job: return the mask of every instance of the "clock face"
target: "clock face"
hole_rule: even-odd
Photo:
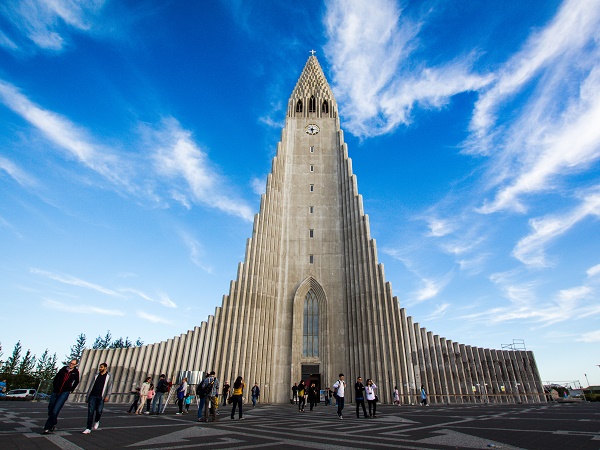
[[[320,131],[319,127],[315,124],[309,124],[306,128],[306,133],[310,135],[315,135]]]

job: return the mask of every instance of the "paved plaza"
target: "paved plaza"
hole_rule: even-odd
[[[222,409],[217,423],[196,423],[196,410],[187,415],[175,415],[176,408],[170,405],[163,416],[138,416],[126,413],[127,406],[122,404],[106,404],[99,430],[83,436],[87,413],[85,404],[66,404],[61,413],[57,430],[51,435],[40,435],[46,416],[46,403],[2,401],[0,405],[0,449],[98,449],[103,448],[160,449],[209,448],[236,449],[264,448],[287,449],[300,448],[333,449],[355,448],[374,449],[382,448],[441,449],[467,448],[476,449],[500,448],[505,449],[600,449],[600,403],[512,405],[403,406],[399,407],[383,405],[378,408],[378,419],[356,419],[354,405],[346,405],[343,421],[337,417],[335,407],[320,405],[312,412],[299,413],[294,405],[262,405],[245,408],[244,420],[230,420],[230,408]]]

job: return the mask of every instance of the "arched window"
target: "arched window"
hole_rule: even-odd
[[[319,314],[317,298],[311,289],[306,295],[304,303],[303,335],[303,357],[319,357]]]
[[[327,100],[324,100],[322,104],[322,113],[328,113],[328,104]]]
[[[303,110],[303,105],[301,100],[298,100],[296,106],[296,111],[297,113],[301,113]]]
[[[314,96],[311,96],[309,100],[309,107],[308,111],[311,112],[316,112],[316,100]]]

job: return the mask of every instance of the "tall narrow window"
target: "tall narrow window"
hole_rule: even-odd
[[[314,172],[314,165],[310,165],[310,172]]]
[[[309,263],[312,264],[314,263],[314,255],[309,255]]]
[[[314,192],[314,184],[310,184],[310,192]]]
[[[318,302],[314,293],[311,289],[306,295],[304,302],[303,334],[303,357],[319,357],[319,313]]]
[[[309,105],[308,112],[316,112],[316,101],[314,96],[311,96],[309,100]]]
[[[309,206],[309,213],[312,214],[314,213],[314,206]]]
[[[298,100],[296,104],[296,112],[301,113],[303,110],[303,105],[301,100]]]
[[[311,229],[309,231],[309,237],[312,238],[314,237],[314,231],[315,230]]]
[[[328,112],[328,104],[327,100],[324,100],[322,104],[322,112],[327,114]]]
[[[310,152],[313,153],[314,153],[314,146],[310,146]]]

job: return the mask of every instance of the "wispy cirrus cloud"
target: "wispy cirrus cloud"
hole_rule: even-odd
[[[172,325],[173,323],[172,321],[161,316],[156,315],[144,312],[145,311],[137,311],[137,316],[143,319],[153,323],[160,323],[168,325]]]
[[[95,142],[88,131],[78,126],[67,118],[56,113],[45,109],[34,103],[12,84],[0,80],[0,101],[13,111],[31,124],[47,138],[70,156],[90,169],[98,173],[106,179],[119,186],[132,190],[128,177],[125,173],[128,163],[120,158],[108,148]]]
[[[106,288],[100,285],[83,280],[79,278],[68,275],[54,273],[52,272],[36,268],[31,268],[29,272],[61,283],[74,286],[92,290],[108,295],[116,297],[123,296],[120,293],[112,289]]]
[[[155,171],[172,182],[181,181],[178,191],[181,197],[216,208],[230,214],[238,216],[248,221],[253,221],[253,210],[243,201],[235,198],[233,194],[226,194],[231,191],[224,176],[220,175],[217,169],[210,161],[207,154],[194,142],[191,131],[184,130],[175,118],[166,118],[157,128],[142,127],[142,131],[152,148],[154,156]]]
[[[359,0],[330,0],[327,4],[324,22],[329,40],[325,46],[326,54],[332,65],[334,87],[338,102],[342,105],[347,129],[358,136],[368,137],[387,133],[395,129],[398,125],[411,123],[411,110],[417,104],[425,108],[438,108],[447,104],[450,97],[458,93],[477,89],[489,83],[490,77],[472,73],[470,58],[462,58],[440,66],[429,67],[426,61],[417,61],[409,59],[416,46],[416,39],[422,24],[403,15],[401,7],[395,1],[377,0],[366,3]]]
[[[81,305],[68,304],[61,302],[49,299],[44,299],[42,305],[47,308],[75,314],[88,314],[114,316],[123,316],[126,314],[120,310],[115,310],[100,308],[94,306],[88,305]]]
[[[38,184],[35,178],[23,171],[19,166],[8,159],[0,156],[0,171],[3,171],[13,178],[18,183],[23,186],[34,186]]]
[[[583,195],[580,203],[571,210],[561,214],[553,214],[542,218],[532,219],[529,221],[532,231],[529,235],[521,239],[514,248],[512,253],[514,257],[527,265],[537,267],[546,267],[552,264],[545,255],[545,248],[550,242],[568,231],[579,222],[587,217],[592,216],[600,217],[600,189],[597,188]]]
[[[476,104],[470,126],[471,135],[465,144],[465,152],[491,156],[487,178],[493,197],[484,201],[478,212],[486,214],[507,210],[523,213],[528,209],[523,197],[550,190],[556,190],[571,175],[584,172],[600,157],[600,85],[600,4],[593,0],[566,0],[547,26],[531,34],[520,50],[515,54],[495,73],[493,82],[486,88],[480,89],[480,97]]]
[[[594,342],[600,342],[600,329],[595,331],[585,333],[576,339],[577,341],[589,343]]]
[[[66,0],[54,0],[50,1],[38,0],[23,0],[14,2],[7,2],[0,11],[12,22],[17,32],[21,33],[29,39],[38,47],[44,50],[59,51],[65,47],[66,40],[65,36],[71,31],[83,32],[88,31],[92,26],[93,20],[104,5],[104,0],[82,0],[78,1]]]

